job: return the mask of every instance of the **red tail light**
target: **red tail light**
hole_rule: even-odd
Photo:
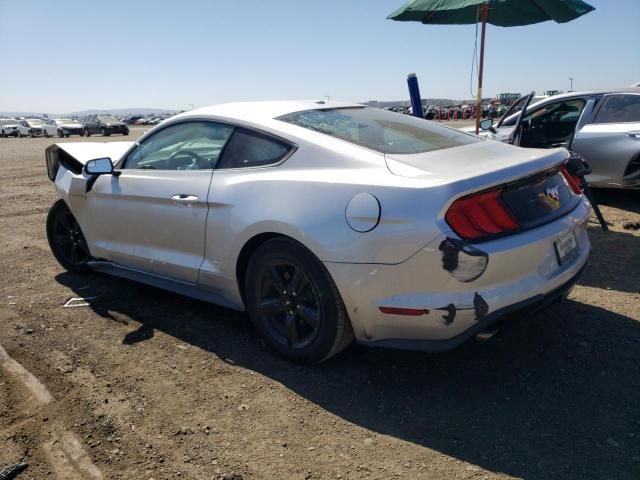
[[[562,167],[560,171],[564,177],[574,193],[579,195],[582,194],[581,186],[581,179],[578,177],[570,174],[566,167]]]
[[[521,228],[520,224],[506,208],[500,199],[501,189],[497,189],[462,198],[455,201],[450,207],[445,215],[445,219],[449,225],[460,237],[471,241],[515,231]]]

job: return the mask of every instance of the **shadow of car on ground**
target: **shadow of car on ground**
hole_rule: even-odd
[[[96,314],[120,322],[121,314],[141,324],[121,341],[132,346],[152,338],[154,330],[161,331],[229,362],[263,374],[328,411],[366,429],[418,444],[493,471],[529,479],[566,478],[638,478],[638,433],[640,429],[640,370],[637,363],[640,356],[640,323],[634,319],[569,299],[524,322],[516,322],[485,344],[469,343],[442,355],[352,347],[325,364],[314,367],[296,367],[268,353],[243,314],[131,282],[96,274],[88,278],[64,273],[56,279],[76,291],[87,284],[98,289],[107,301],[91,304]]]

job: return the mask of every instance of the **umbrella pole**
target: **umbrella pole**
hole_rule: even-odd
[[[482,111],[482,105],[481,107],[482,99],[483,75],[484,57],[485,37],[486,27],[488,19],[489,9],[489,5],[486,3],[478,6],[482,21],[481,36],[480,59],[479,64],[477,104],[476,109],[476,135],[479,135],[480,125],[480,119]]]

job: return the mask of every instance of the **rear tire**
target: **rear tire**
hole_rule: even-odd
[[[75,273],[85,273],[91,270],[87,264],[91,257],[87,243],[78,223],[64,201],[61,199],[56,201],[49,211],[46,224],[47,237],[52,253],[60,265],[68,271]]]
[[[250,259],[245,278],[245,297],[248,310],[255,327],[270,348],[283,357],[296,363],[311,364],[319,363],[336,354],[350,344],[353,339],[353,331],[343,303],[337,288],[323,264],[308,250],[292,239],[276,238],[261,244]]]
[[[2,138],[7,138],[7,135],[5,131],[3,129],[1,133]]]
[[[91,134],[89,130],[90,129],[85,128],[84,132],[84,136],[89,137],[91,136]]]
[[[63,138],[64,135],[62,130],[58,129],[57,131],[58,137]]]
[[[105,128],[101,128],[100,131],[102,136],[108,136],[110,135],[106,130]]]

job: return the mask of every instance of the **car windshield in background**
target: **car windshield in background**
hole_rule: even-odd
[[[120,121],[114,117],[110,116],[98,116],[98,118],[101,122],[108,123],[120,123]]]
[[[473,136],[414,117],[368,107],[350,107],[346,108],[312,110],[290,113],[276,119],[282,121],[316,131],[387,154],[413,154],[434,151],[469,144],[478,141]]]
[[[39,119],[26,119],[27,123],[31,125],[39,125],[43,124],[43,121]]]
[[[59,123],[65,124],[66,123],[75,123],[75,122],[69,119],[63,118],[61,119],[60,119],[55,120]]]

